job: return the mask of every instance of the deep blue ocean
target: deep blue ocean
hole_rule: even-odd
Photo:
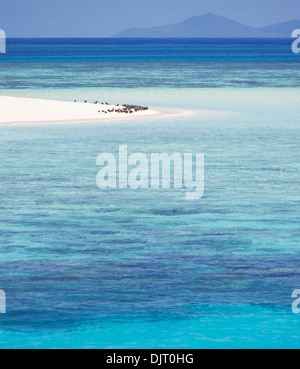
[[[291,51],[292,38],[286,39],[113,39],[115,38],[99,39],[7,39],[7,55],[3,59],[9,61],[85,61],[94,61],[98,62],[113,61],[127,62],[148,61],[259,61],[296,61],[297,57]]]
[[[300,288],[299,218],[300,148],[300,56],[291,52],[291,39],[269,40],[119,40],[112,39],[41,40],[8,40],[7,55],[0,54],[0,95],[66,100],[106,100],[112,103],[132,103],[158,107],[223,112],[219,116],[203,118],[192,116],[109,124],[88,124],[49,126],[0,127],[0,287],[7,293],[7,315],[0,315],[0,348],[300,348],[300,316],[292,313],[292,291]],[[96,185],[96,157],[103,152],[116,153],[120,144],[127,144],[130,153],[205,153],[205,197],[197,201],[185,201],[185,190],[100,190]]]

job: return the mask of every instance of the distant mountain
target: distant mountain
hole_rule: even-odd
[[[268,32],[271,33],[276,34],[280,37],[291,37],[292,32],[296,29],[300,29],[300,20],[296,20],[294,21],[290,21],[282,23],[276,24],[269,26],[261,28],[264,32]]]
[[[300,21],[289,22],[262,28],[258,28],[247,26],[233,20],[210,13],[202,16],[196,16],[188,19],[180,23],[150,28],[130,28],[111,36],[117,38],[255,38],[290,37],[293,30],[300,27]]]

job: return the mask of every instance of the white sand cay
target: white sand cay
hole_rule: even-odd
[[[94,104],[77,102],[68,102],[25,98],[0,96],[0,126],[15,125],[30,125],[78,123],[89,122],[106,122],[127,120],[131,120],[135,118],[148,117],[166,117],[164,118],[191,115],[195,114],[195,111],[165,109],[161,109],[138,111],[134,111],[132,114],[128,113],[109,112],[109,110],[115,110],[123,108],[122,106]],[[209,111],[197,111],[198,117],[214,117],[219,115],[219,112]]]
[[[138,111],[131,114],[112,112],[108,111],[123,108],[118,106],[86,103],[74,102],[68,102],[12,97],[0,96],[0,125],[23,123],[37,123],[62,122],[99,121],[114,118],[122,119],[131,116],[151,116],[160,114],[155,110]]]

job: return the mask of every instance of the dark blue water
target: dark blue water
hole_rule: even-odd
[[[291,46],[293,39],[288,39],[169,39],[8,39],[7,54],[0,56],[0,61],[299,61],[299,57],[292,53]]]

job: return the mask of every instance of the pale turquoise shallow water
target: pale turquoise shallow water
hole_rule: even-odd
[[[299,193],[300,165],[299,88],[197,89],[141,88],[137,89],[103,88],[88,89],[4,90],[2,94],[68,100],[105,98],[112,102],[132,102],[155,106],[218,110],[227,112],[226,116],[210,119],[194,117],[105,125],[93,124],[44,127],[0,127],[0,151],[1,155],[0,178],[1,191],[0,212],[0,287],[7,292],[7,314],[0,316],[0,347],[196,348],[299,347],[300,317],[291,312],[291,292],[300,287],[299,222],[300,206]],[[199,201],[186,202],[184,190],[100,191],[95,182],[97,170],[96,159],[101,152],[117,152],[119,144],[128,144],[129,152],[204,152],[206,159],[206,196]]]

